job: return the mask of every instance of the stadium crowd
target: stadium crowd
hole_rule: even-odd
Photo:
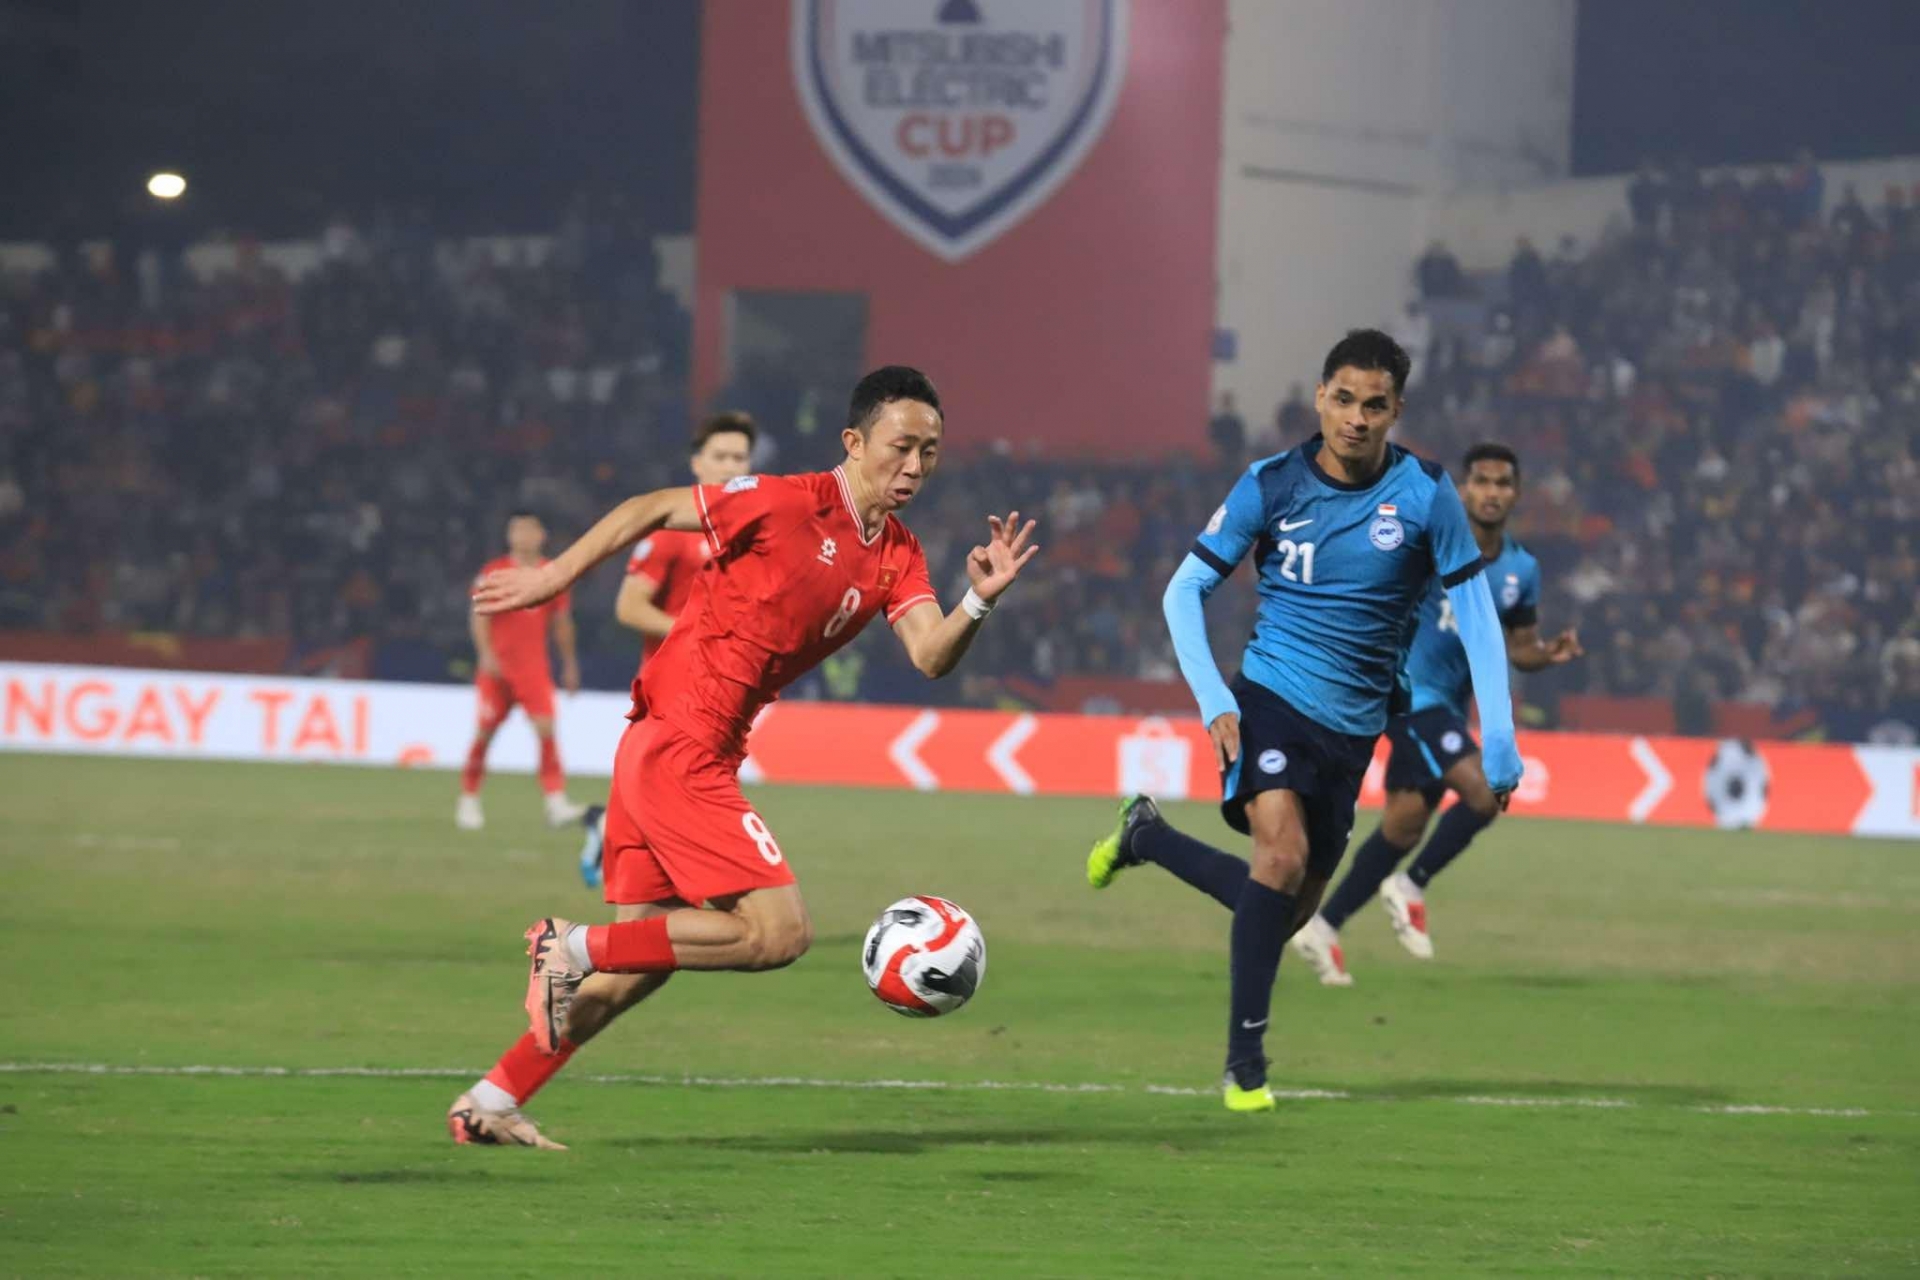
[[[241,243],[231,269],[199,278],[151,255],[126,262],[67,254],[53,270],[8,275],[0,286],[0,628],[290,637],[300,655],[368,639],[374,675],[429,679],[465,676],[467,578],[496,548],[505,511],[532,505],[563,540],[623,493],[683,478],[688,317],[659,287],[651,239],[615,204],[581,201],[549,240],[439,244],[407,218],[324,228],[317,268],[291,279]],[[1549,257],[1523,239],[1505,273],[1476,278],[1436,244],[1414,266],[1420,298],[1394,328],[1417,358],[1401,439],[1450,463],[1478,438],[1514,442],[1527,466],[1517,533],[1543,561],[1545,626],[1580,625],[1591,658],[1524,683],[1545,715],[1566,692],[1669,698],[1682,729],[1700,729],[1714,700],[1756,701],[1850,739],[1920,726],[1920,459],[1920,214],[1898,190],[1873,207],[1848,190],[1823,217],[1819,170],[1806,163],[1756,180],[1648,168],[1630,188],[1630,228],[1588,250],[1564,241]],[[1208,426],[1214,454],[1171,466],[1048,463],[989,452],[949,464],[911,518],[951,599],[985,512],[1016,507],[1042,517],[1047,584],[995,617],[962,681],[927,689],[881,631],[866,637],[800,693],[993,701],[1061,676],[1172,677],[1158,591],[1241,465],[1314,431],[1305,387],[1251,427],[1225,399]],[[601,573],[577,602],[590,684],[616,686],[630,673],[635,643],[611,621],[612,573]],[[824,434],[800,435],[772,414],[774,467],[826,464]],[[1223,657],[1244,637],[1252,604],[1242,576],[1212,620]]]
[[[266,263],[257,245],[239,244],[233,268],[201,279],[149,254],[129,263],[70,252],[53,270],[8,277],[0,302],[0,625],[69,631],[152,630],[239,636],[287,635],[305,653],[371,635],[397,673],[442,678],[466,628],[465,582],[497,549],[505,510],[535,505],[562,530],[574,528],[679,440],[685,418],[686,317],[657,288],[652,240],[615,208],[581,204],[550,241],[440,245],[403,220],[364,232],[338,218],[319,235],[320,264],[294,279]]]
[[[1630,226],[1586,253],[1565,242],[1549,258],[1523,238],[1503,276],[1474,283],[1436,245],[1415,270],[1426,303],[1401,324],[1419,370],[1404,436],[1445,459],[1480,437],[1510,439],[1522,449],[1529,472],[1516,530],[1541,559],[1546,580],[1543,619],[1579,623],[1592,658],[1529,686],[1671,698],[1682,730],[1704,731],[1713,700],[1759,703],[1837,738],[1910,740],[1920,719],[1920,220],[1906,190],[1890,187],[1873,208],[1851,186],[1827,203],[1820,172],[1805,155],[1789,172],[1704,175],[1688,166],[1646,167],[1628,189]]]

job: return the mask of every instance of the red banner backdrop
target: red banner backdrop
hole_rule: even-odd
[[[394,766],[457,766],[466,752],[475,713],[474,691],[465,687],[0,662],[0,749]],[[1110,796],[1143,791],[1165,798],[1218,799],[1219,785],[1208,737],[1193,716],[1143,718],[795,702],[776,702],[756,722],[741,775],[750,782],[1046,795]],[[1527,771],[1512,808],[1527,815],[1678,826],[1756,827],[1765,830],[1920,837],[1920,750],[1567,733],[1523,733],[1519,740]],[[584,693],[565,699],[558,719],[562,750],[575,771],[589,775],[609,767],[626,723],[627,698],[609,693]],[[537,759],[533,734],[514,725],[496,743],[495,767],[529,773]],[[1360,797],[1364,805],[1382,802],[1383,745]]]
[[[867,295],[867,364],[912,363],[930,372],[948,404],[951,446],[964,450],[997,439],[1059,455],[1104,451],[1146,456],[1202,447],[1209,389],[1225,31],[1224,0],[790,0],[709,0],[703,8],[694,384],[702,402],[724,384],[729,296],[735,290],[858,292]],[[981,215],[939,216],[952,184],[978,183]],[[1019,169],[996,167],[1008,155],[1025,156]]]
[[[1209,738],[1193,716],[1145,718],[798,704],[775,704],[754,727],[747,776],[767,782],[882,786],[1027,794],[1105,795],[1143,791],[1165,798],[1218,799],[1221,790]],[[1708,739],[1539,732],[1519,735],[1527,772],[1511,806],[1513,813],[1601,821],[1836,833],[1920,835],[1920,750],[1777,743],[1754,745]],[[1359,800],[1364,807],[1382,804],[1387,745],[1383,737]]]

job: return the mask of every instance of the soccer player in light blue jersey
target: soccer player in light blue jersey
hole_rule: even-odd
[[[1390,720],[1388,735],[1392,748],[1386,773],[1387,801],[1382,823],[1357,852],[1352,864],[1319,913],[1292,938],[1292,945],[1326,986],[1352,985],[1337,935],[1348,919],[1378,891],[1399,941],[1417,959],[1433,957],[1423,890],[1501,812],[1467,721],[1474,680],[1451,603],[1436,589],[1423,599],[1406,666],[1411,685],[1411,710]],[[1538,630],[1539,568],[1533,556],[1505,531],[1520,490],[1518,456],[1506,445],[1482,442],[1467,452],[1462,497],[1504,630],[1507,659],[1523,672],[1573,661],[1583,653],[1575,630],[1542,641]],[[1460,796],[1406,872],[1393,870],[1421,840],[1448,789]]]
[[[1521,763],[1515,747],[1500,623],[1459,495],[1441,468],[1389,443],[1411,365],[1406,352],[1383,332],[1356,329],[1330,350],[1315,395],[1319,437],[1252,465],[1216,511],[1165,591],[1164,606],[1180,666],[1209,729],[1223,777],[1223,813],[1229,825],[1252,839],[1250,862],[1174,830],[1147,796],[1126,802],[1118,827],[1088,855],[1088,881],[1101,889],[1124,867],[1154,862],[1233,911],[1225,1103],[1234,1112],[1272,1110],[1265,1052],[1272,988],[1284,942],[1313,915],[1350,836],[1354,806],[1376,739],[1406,697],[1400,670],[1415,610],[1436,578],[1450,600],[1483,708],[1486,777],[1502,799],[1520,782]],[[1203,602],[1250,552],[1254,558],[1261,606],[1237,678],[1230,687],[1215,665],[1204,627]]]

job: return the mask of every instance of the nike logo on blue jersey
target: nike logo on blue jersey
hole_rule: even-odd
[[[1283,533],[1289,532],[1313,523],[1313,519],[1309,518],[1290,522],[1283,518],[1278,525],[1278,530]]]

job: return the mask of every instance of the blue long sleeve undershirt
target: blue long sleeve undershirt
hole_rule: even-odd
[[[1175,572],[1163,596],[1163,608],[1180,669],[1197,701],[1203,722],[1210,726],[1220,715],[1239,712],[1237,702],[1220,674],[1212,652],[1205,625],[1204,602],[1224,579],[1214,568],[1190,553]]]
[[[1489,784],[1495,792],[1511,790],[1518,784],[1522,770],[1515,737],[1505,635],[1484,573],[1477,573],[1445,590],[1455,615],[1458,634],[1467,656],[1478,707],[1483,741],[1483,768]]]

